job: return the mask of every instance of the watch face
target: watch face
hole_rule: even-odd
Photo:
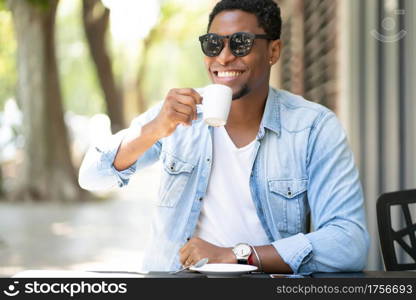
[[[249,245],[245,244],[240,244],[236,246],[235,251],[237,256],[240,257],[248,257],[251,253],[251,249]]]

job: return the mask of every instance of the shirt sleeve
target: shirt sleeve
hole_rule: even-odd
[[[113,165],[116,155],[123,139],[130,134],[138,134],[143,126],[155,118],[159,111],[163,103],[160,103],[133,120],[129,128],[122,130],[111,136],[90,146],[84,158],[80,168],[78,181],[81,187],[90,191],[107,190],[117,186],[122,187],[128,184],[130,177],[138,170],[150,165],[158,160],[163,142],[159,141],[150,148],[133,164],[125,170],[119,171]]]
[[[294,273],[332,272],[361,271],[366,265],[369,243],[369,238],[366,226],[363,193],[357,169],[355,165],[352,152],[349,148],[345,132],[335,115],[329,111],[322,114],[321,118],[315,122],[315,126],[311,129],[310,140],[308,147],[307,170],[309,179],[308,184],[308,198],[314,231],[307,234],[300,233],[274,242],[273,245],[281,257],[292,269]]]

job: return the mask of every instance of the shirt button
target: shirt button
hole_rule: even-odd
[[[205,161],[210,162],[210,158],[206,158],[208,159]]]
[[[203,197],[201,197],[197,200],[202,201],[203,199]]]

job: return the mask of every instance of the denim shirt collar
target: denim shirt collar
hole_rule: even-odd
[[[279,92],[273,88],[269,87],[269,91],[263,116],[260,126],[259,132],[257,136],[258,139],[262,139],[264,135],[265,131],[264,129],[266,128],[274,132],[280,137],[281,128],[280,107]]]

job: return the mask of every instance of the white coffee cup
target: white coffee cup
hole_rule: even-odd
[[[218,127],[223,126],[226,124],[230,110],[232,101],[232,89],[228,86],[217,84],[212,84],[198,90],[203,98],[202,103],[203,116],[203,120],[209,125],[214,127]]]

